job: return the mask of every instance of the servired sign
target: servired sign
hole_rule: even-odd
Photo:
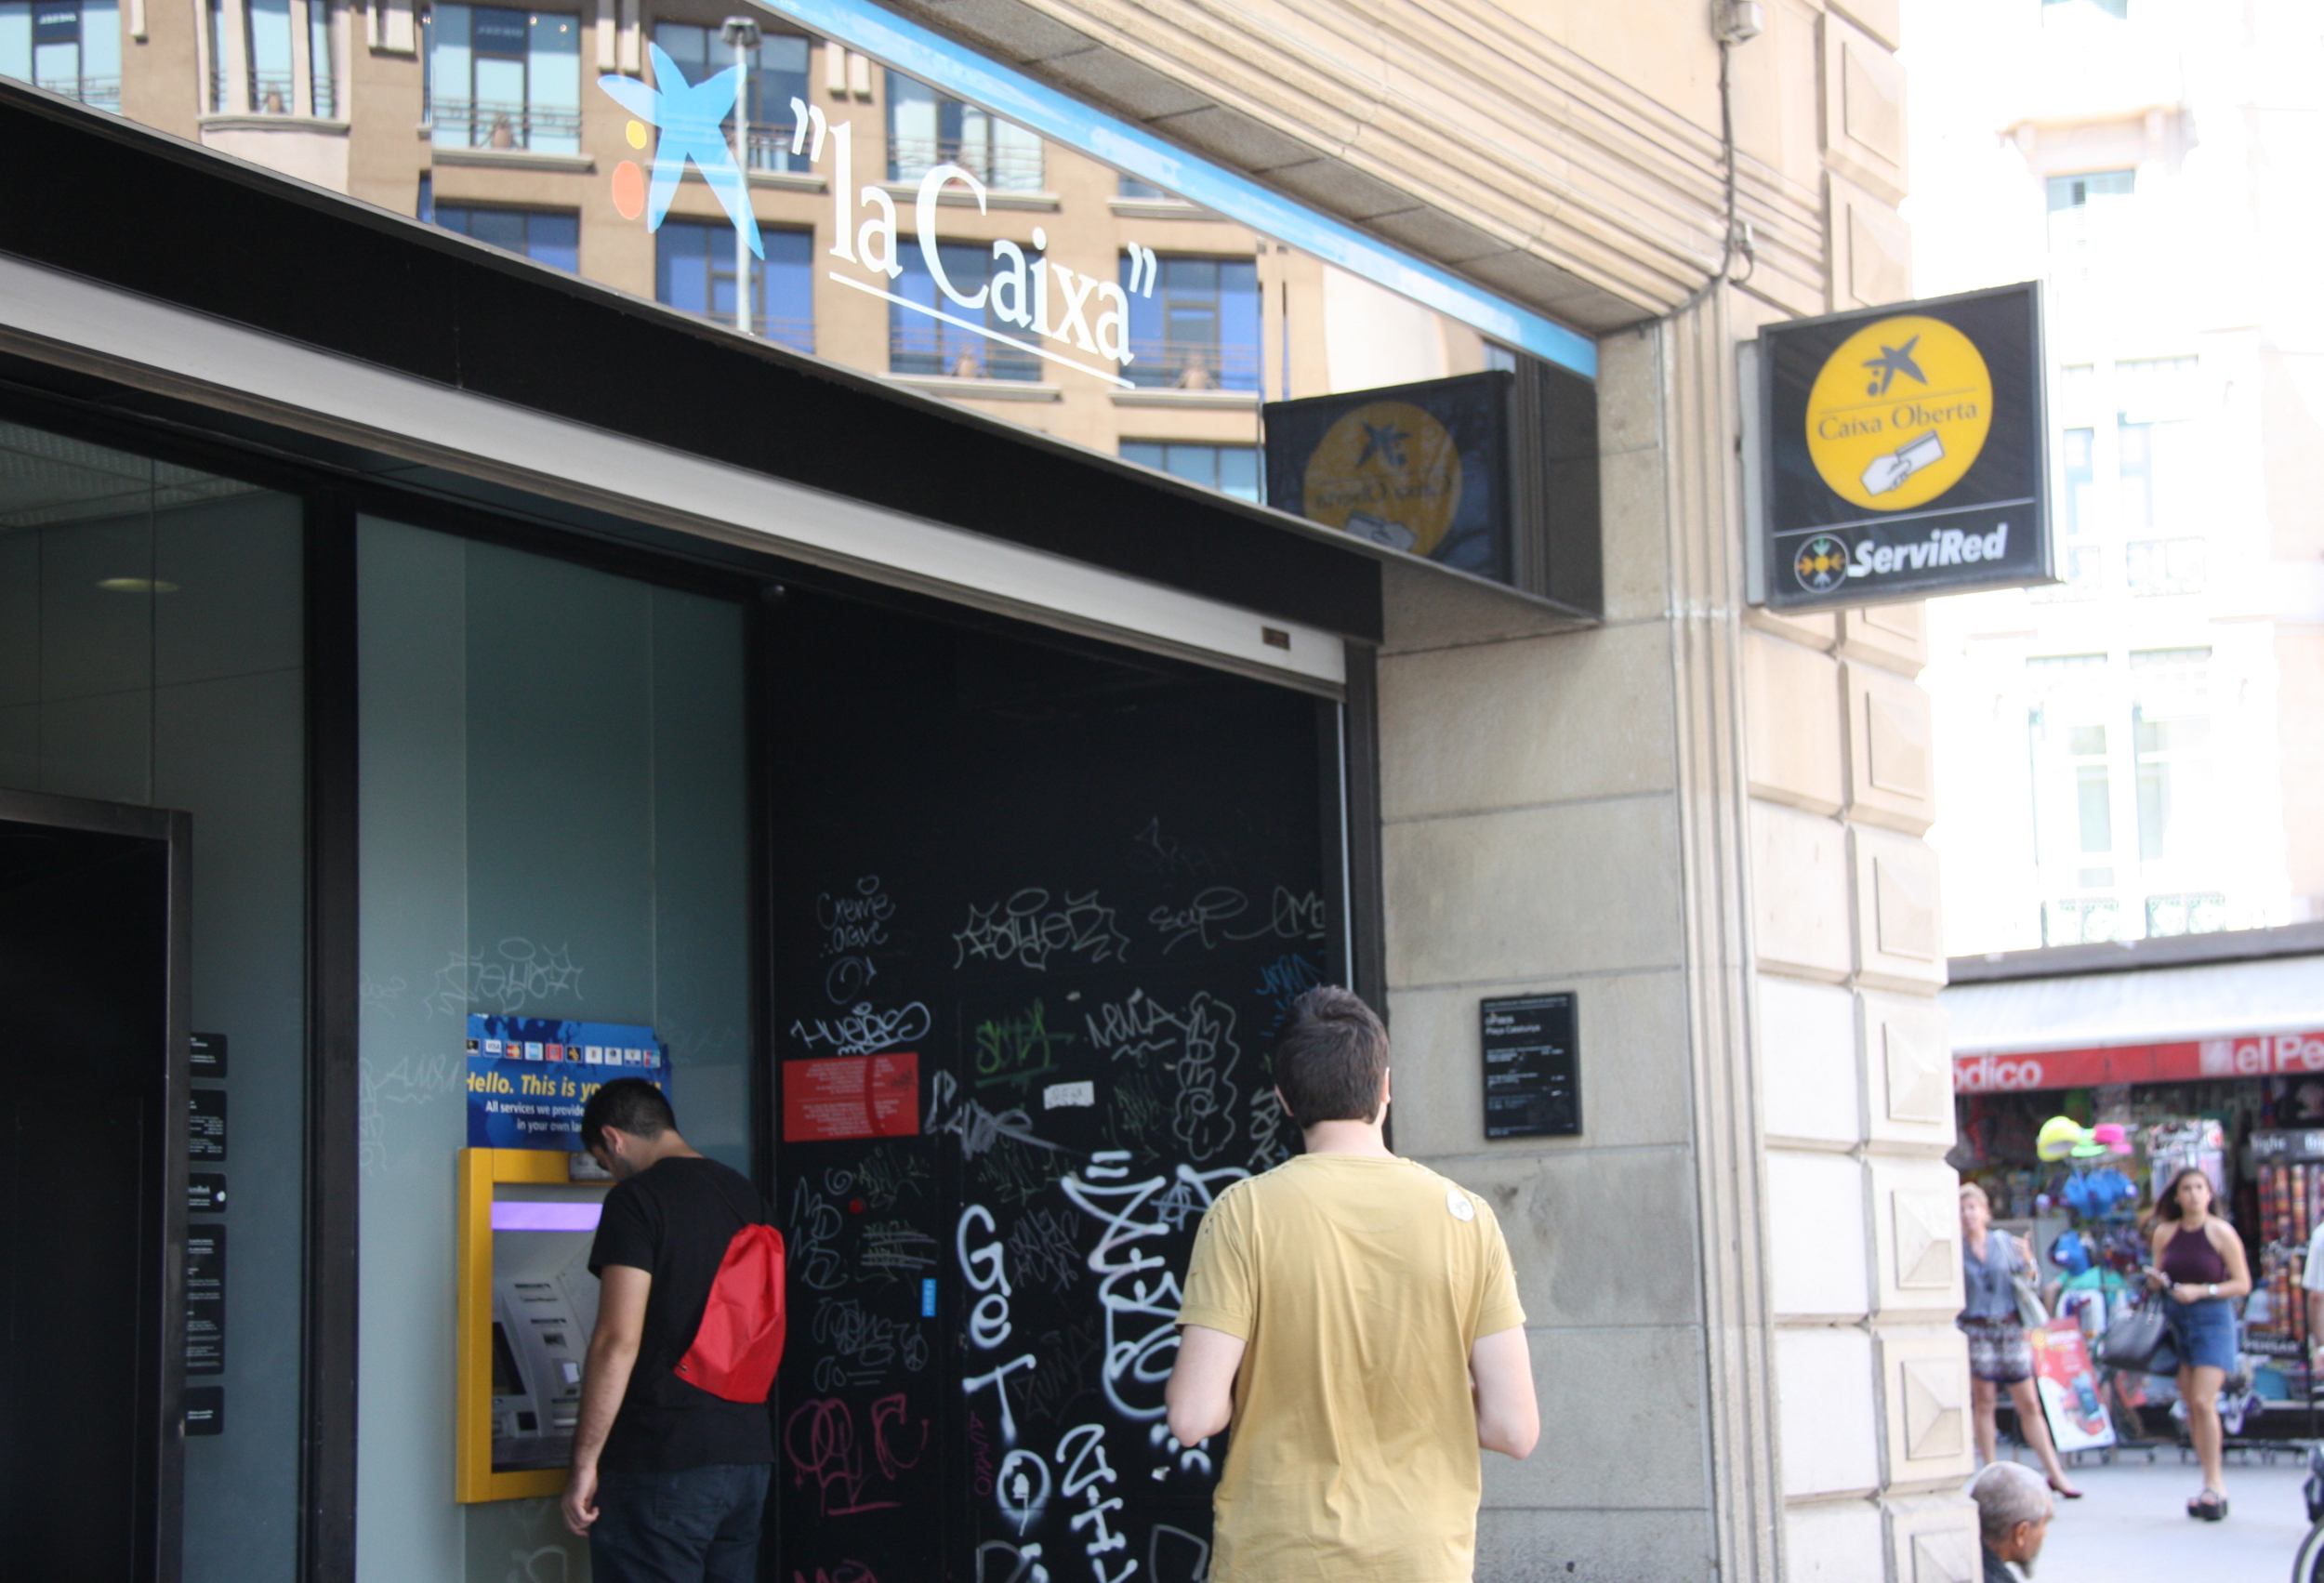
[[[2151,1044],[2031,1051],[1989,1051],[1954,1056],[1956,1093],[2029,1091],[2122,1083],[2154,1083],[2257,1076],[2324,1075],[2324,1029]]]

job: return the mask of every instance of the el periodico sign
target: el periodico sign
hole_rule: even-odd
[[[1757,517],[1750,601],[1778,609],[1857,605],[1977,589],[2055,582],[2048,529],[2046,442],[2039,287],[2027,283],[2000,289],[1772,325],[1762,329],[1754,354],[1759,382],[1755,445],[1747,446]]]

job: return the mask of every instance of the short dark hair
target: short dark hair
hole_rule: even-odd
[[[674,1114],[663,1091],[651,1082],[639,1077],[623,1077],[607,1082],[590,1096],[584,1109],[580,1130],[585,1146],[593,1152],[603,1146],[602,1131],[609,1127],[642,1140],[654,1140],[676,1126]]]
[[[1276,1048],[1274,1066],[1274,1079],[1294,1123],[1304,1129],[1323,1121],[1345,1119],[1371,1121],[1378,1113],[1381,1081],[1389,1063],[1389,1042],[1381,1019],[1358,996],[1342,987],[1325,985],[1306,991],[1292,1003],[1287,1025]]]

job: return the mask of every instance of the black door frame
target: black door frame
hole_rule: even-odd
[[[183,1405],[185,1332],[184,1243],[187,1226],[188,1137],[184,1120],[190,1088],[191,964],[191,814],[179,811],[0,789],[0,820],[162,843],[166,851],[166,1006],[161,1099],[161,1199],[141,1237],[147,1275],[158,1290],[159,1310],[145,1316],[139,1365],[139,1416],[147,1425],[152,1451],[136,1471],[144,1498],[138,1538],[139,1575],[160,1583],[178,1583],[181,1571],[183,1500]]]

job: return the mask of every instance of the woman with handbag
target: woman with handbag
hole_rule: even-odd
[[[2191,1167],[2178,1170],[2161,1197],[2151,1242],[2153,1260],[2146,1272],[2149,1284],[2170,1299],[2161,1306],[2178,1364],[2178,1385],[2186,1405],[2190,1435],[2204,1474],[2205,1488],[2186,1504],[2189,1516],[2216,1522],[2226,1516],[2229,1505],[2224,1490],[2223,1431],[2217,1399],[2225,1378],[2237,1367],[2237,1324],[2233,1302],[2252,1288],[2242,1240],[2213,1209],[2213,1191],[2204,1170]]]
[[[2030,1247],[2009,1233],[1993,1231],[1991,1204],[1982,1187],[1967,1181],[1960,1189],[1966,1302],[1957,1323],[1969,1339],[1974,1430],[1979,1456],[1987,1466],[1996,1461],[1998,1446],[1997,1408],[2000,1390],[2007,1388],[2017,1411],[2020,1437],[2040,1458],[2051,1489],[2066,1499],[2080,1498],[2082,1493],[2069,1483],[2053,1444],[2032,1375],[2032,1356],[2021,1310],[2021,1299],[2028,1298],[2039,1313],[2039,1298],[2032,1290],[2032,1274],[2037,1268]]]

